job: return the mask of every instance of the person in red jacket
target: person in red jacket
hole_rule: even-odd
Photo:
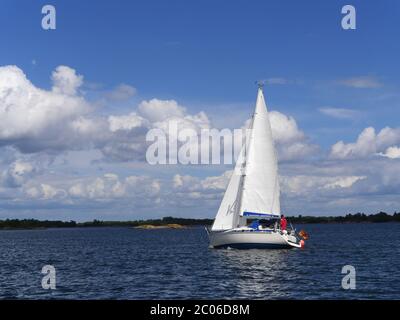
[[[282,213],[280,223],[280,227],[282,231],[286,231],[287,225],[287,221],[284,215]]]

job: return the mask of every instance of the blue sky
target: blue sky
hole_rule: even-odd
[[[399,124],[399,55],[400,2],[388,1],[350,1],[357,11],[357,30],[341,29],[341,9],[348,1],[58,1],[2,1],[0,13],[0,37],[3,43],[0,53],[0,66],[16,65],[36,87],[50,92],[54,84],[51,79],[52,72],[60,65],[67,66],[83,77],[79,93],[86,103],[95,106],[89,117],[124,116],[135,110],[141,102],[153,99],[176,101],[179,106],[184,106],[187,116],[205,112],[212,126],[233,128],[241,126],[252,111],[255,98],[255,79],[269,79],[265,92],[269,108],[295,120],[298,131],[305,135],[301,143],[319,147],[317,152],[280,158],[282,175],[309,175],[316,167],[325,172],[341,172],[336,178],[360,177],[353,185],[322,196],[335,198],[342,190],[347,203],[319,210],[304,202],[302,214],[342,214],[348,211],[364,211],[382,209],[394,211],[400,207],[395,200],[399,180],[388,182],[384,173],[366,169],[370,166],[386,167],[389,171],[399,167],[399,159],[376,155],[400,144],[396,137]],[[145,173],[149,183],[155,179],[171,179],[176,175],[189,175],[199,179],[220,175],[229,168],[224,166],[198,167],[148,167],[135,161],[117,160],[104,152],[105,142],[89,141],[87,145],[78,147],[72,138],[70,145],[62,145],[61,138],[44,147],[51,130],[41,126],[40,141],[34,139],[36,131],[13,137],[0,136],[3,179],[18,160],[33,164],[29,176],[19,183],[4,184],[0,217],[25,216],[60,218],[132,218],[173,214],[185,216],[213,216],[222,192],[218,191],[211,202],[206,197],[181,208],[179,203],[168,203],[160,196],[160,207],[152,207],[150,202],[110,200],[105,208],[99,198],[69,199],[72,184],[62,185],[61,181],[98,178],[107,173],[118,174],[119,178]],[[332,146],[342,139],[345,144],[355,143],[362,132],[369,127],[374,128],[377,137],[364,144],[377,144],[371,152],[362,149],[363,141],[353,147],[350,158],[344,149],[332,156]],[[46,31],[41,28],[41,9],[44,4],[53,4],[57,11],[57,30]],[[65,191],[64,197],[26,197],[26,191],[35,188],[34,182]],[[135,89],[123,99],[110,99],[110,93],[123,84]],[[295,209],[302,192],[287,200],[288,214],[296,214]],[[365,190],[361,183],[376,185],[373,203],[365,203],[365,193],[372,197],[373,190]],[[386,127],[394,130],[378,138],[379,132]],[[283,199],[294,192],[289,182]],[[18,201],[10,196],[17,188],[20,193]],[[182,197],[193,190],[179,190]],[[209,194],[203,185],[197,192]],[[361,163],[366,171],[358,172]],[[162,181],[162,188],[170,188]]]
[[[346,1],[239,1],[228,4],[222,1],[197,2],[185,1],[96,1],[54,1],[57,11],[57,30],[45,32],[40,27],[42,1],[4,1],[0,16],[0,34],[8,46],[0,54],[1,64],[15,64],[21,67],[32,81],[40,87],[50,87],[49,75],[56,66],[63,64],[73,67],[85,76],[86,80],[107,87],[120,83],[132,83],[142,98],[151,98],[156,94],[165,98],[172,98],[200,108],[215,104],[250,103],[254,97],[254,79],[281,77],[303,85],[275,86],[268,94],[268,102],[293,115],[310,128],[318,126],[308,115],[323,105],[346,107],[375,112],[376,103],[370,97],[398,92],[397,63],[400,46],[398,40],[398,20],[400,5],[395,1],[353,1],[357,11],[357,31],[343,31],[340,26],[341,8]],[[370,94],[333,86],[331,82],[354,75],[373,76],[388,85]],[[385,118],[371,117],[378,126],[395,125],[395,117],[388,116],[395,108],[396,100],[385,100]],[[320,122],[324,127],[330,125],[330,121],[321,117]],[[31,65],[33,59],[38,65]]]

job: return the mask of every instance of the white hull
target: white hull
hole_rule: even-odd
[[[252,248],[267,249],[282,249],[296,247],[302,247],[296,237],[292,235],[284,234],[279,231],[269,230],[251,230],[238,228],[225,231],[209,232],[210,242],[210,246],[216,248],[224,248],[231,247],[229,248],[248,249]]]

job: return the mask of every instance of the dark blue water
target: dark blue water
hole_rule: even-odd
[[[78,299],[163,299],[182,298],[186,299],[201,298],[290,299],[400,299],[400,224],[353,224],[309,225],[301,226],[309,232],[311,237],[304,250],[221,250],[209,249],[207,236],[203,228],[193,228],[181,230],[143,230],[124,228],[57,229],[22,231],[0,231],[0,298],[25,298],[32,299],[55,298]],[[41,286],[41,267],[48,264],[56,268],[56,290],[44,290]],[[344,265],[353,265],[356,269],[356,290],[344,290],[341,286],[342,277],[341,270]]]

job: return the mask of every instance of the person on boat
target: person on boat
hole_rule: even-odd
[[[282,232],[286,231],[287,225],[287,221],[284,215],[282,213],[280,223],[280,227]]]

